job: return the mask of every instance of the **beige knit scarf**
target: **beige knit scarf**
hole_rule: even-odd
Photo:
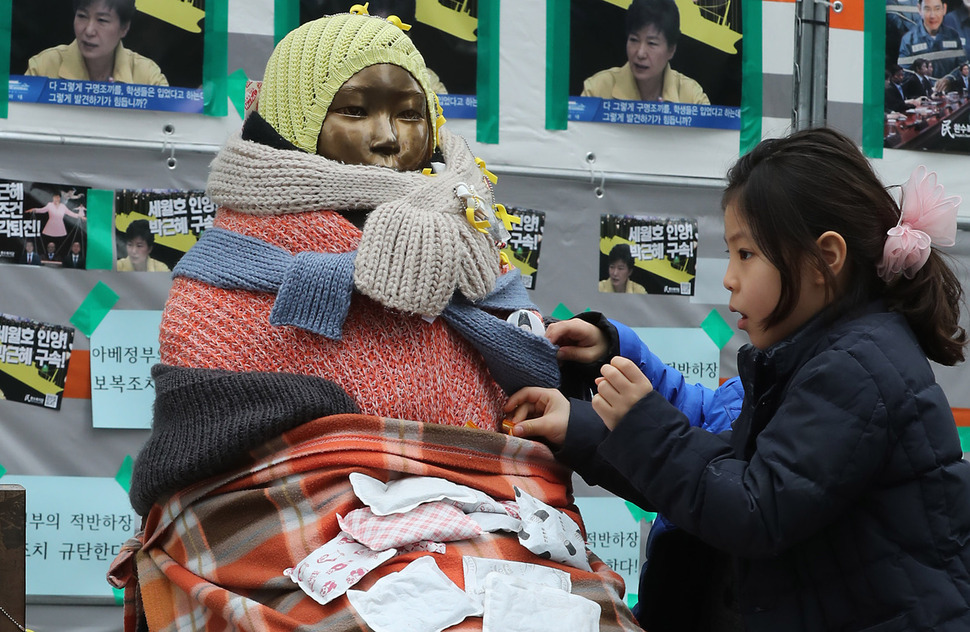
[[[356,290],[390,308],[404,312],[435,316],[441,313],[457,289],[471,301],[483,299],[493,288],[500,269],[499,251],[491,237],[472,227],[466,216],[466,204],[454,191],[463,183],[491,208],[494,201],[489,184],[462,137],[441,131],[440,139],[446,168],[431,176],[418,172],[399,172],[385,167],[349,165],[300,151],[277,149],[233,135],[212,163],[206,190],[211,200],[219,206],[255,216],[328,210],[369,212],[356,258],[354,280]]]

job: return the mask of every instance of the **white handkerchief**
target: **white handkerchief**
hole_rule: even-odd
[[[549,559],[587,571],[591,571],[582,534],[577,524],[566,514],[542,502],[516,487],[514,489],[522,522],[522,528],[518,534],[519,541],[523,546],[544,559]]]
[[[390,481],[386,484],[375,478],[356,472],[350,474],[350,481],[357,497],[368,506],[374,514],[380,516],[408,512],[423,503],[445,500],[450,501],[467,513],[475,511],[484,511],[505,513],[505,509],[499,503],[483,492],[436,477],[412,476]]]
[[[568,593],[571,589],[571,580],[569,574],[561,570],[539,565],[507,560],[462,556],[463,563],[465,592],[475,601],[480,613],[484,607],[484,599],[486,579],[489,574],[495,573],[534,584],[547,586],[559,589]]]
[[[438,632],[476,613],[476,606],[469,597],[440,570],[432,557],[424,556],[419,558],[400,571],[381,578],[366,592],[355,590],[346,591],[350,602],[367,624],[376,632]]]
[[[531,584],[520,579],[497,573],[490,573],[486,576],[484,599],[483,632],[550,632],[598,632],[601,609],[597,603],[578,595],[574,595],[559,589],[541,585]]]

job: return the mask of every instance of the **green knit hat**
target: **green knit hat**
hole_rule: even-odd
[[[309,153],[316,153],[318,137],[333,98],[342,85],[359,71],[372,65],[387,63],[404,68],[417,80],[427,97],[427,114],[433,138],[437,143],[437,129],[443,120],[435,93],[430,86],[423,57],[399,26],[381,17],[354,13],[327,16],[306,23],[286,35],[275,48],[267,64],[258,98],[258,113],[286,139]]]

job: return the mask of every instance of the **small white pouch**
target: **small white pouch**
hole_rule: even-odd
[[[424,503],[439,501],[450,502],[467,513],[475,511],[504,512],[504,508],[499,503],[483,492],[436,477],[412,476],[390,481],[386,484],[375,478],[356,472],[350,474],[350,481],[356,495],[375,515],[380,516],[407,512]]]
[[[587,571],[591,571],[587,556],[584,538],[578,526],[569,516],[524,492],[518,488],[514,487],[516,497],[522,522],[522,528],[518,534],[519,541],[523,546],[544,559],[549,559]]]
[[[543,585],[559,589],[568,593],[571,589],[571,580],[569,574],[561,570],[539,565],[507,560],[463,556],[462,560],[463,564],[465,591],[475,602],[479,609],[478,614],[483,613],[486,578],[490,573],[494,573],[538,585]]]
[[[475,605],[462,589],[453,582],[440,570],[432,557],[425,556],[419,558],[400,571],[381,578],[367,591],[349,590],[347,594],[350,602],[367,624],[376,632],[438,632],[476,613]]]
[[[550,632],[598,632],[601,609],[598,604],[586,598],[552,587],[530,583],[518,578],[492,572],[486,576],[484,598],[483,632]]]
[[[348,533],[340,532],[335,538],[313,551],[294,567],[285,569],[282,573],[288,577],[317,602],[323,605],[342,595],[368,572],[392,557],[397,553],[394,549],[375,551],[357,542]]]

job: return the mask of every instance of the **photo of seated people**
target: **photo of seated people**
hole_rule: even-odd
[[[470,1],[442,2],[435,0],[372,0],[367,3],[367,13],[387,18],[394,15],[404,24],[411,27],[405,31],[426,60],[433,60],[428,69],[429,79],[437,95],[451,95],[452,99],[442,97],[441,102],[446,118],[474,118],[475,109],[462,107],[465,102],[463,95],[476,95],[477,73],[477,26],[478,3]],[[300,24],[328,15],[348,12],[354,2],[349,0],[302,0],[300,4]]]
[[[886,46],[884,147],[891,148],[970,153],[970,107],[968,103],[968,82],[970,51],[970,0],[887,0],[886,15]]]
[[[569,95],[628,101],[664,102],[738,107],[740,103],[741,77],[741,17],[740,4],[717,0],[619,0],[571,0]]]
[[[8,219],[0,223],[0,262],[53,267],[85,268],[83,253],[87,243],[86,188],[75,188],[68,186],[27,182],[17,183],[9,182],[0,196],[0,201],[8,210]],[[70,254],[76,245],[81,258],[77,262]]]
[[[153,0],[146,2],[127,0],[13,0],[10,69],[11,76],[40,76],[56,79],[179,87],[199,89],[202,82],[204,0]]]

